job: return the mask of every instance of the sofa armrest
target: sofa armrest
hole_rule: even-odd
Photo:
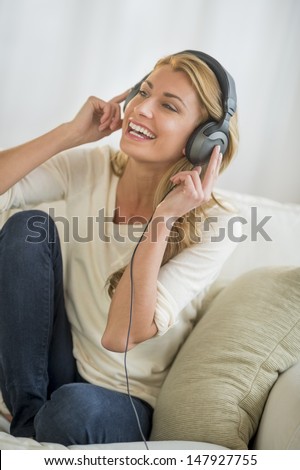
[[[263,412],[257,433],[252,446],[253,449],[261,450],[263,449],[270,450],[274,449],[281,450],[300,450],[300,361],[296,365],[290,368],[279,376],[270,393]]]

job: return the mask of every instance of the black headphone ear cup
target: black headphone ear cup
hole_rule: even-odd
[[[220,144],[220,152],[224,155],[228,146],[228,132],[225,132],[220,124],[214,121],[210,121],[202,124],[196,128],[188,139],[185,150],[185,157],[194,165],[202,165],[208,162],[215,146]]]

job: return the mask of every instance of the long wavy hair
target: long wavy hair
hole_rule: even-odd
[[[210,120],[220,121],[223,116],[222,95],[218,81],[213,71],[204,62],[194,55],[187,53],[182,53],[178,54],[166,56],[157,62],[153,70],[166,65],[170,65],[174,71],[183,71],[190,79],[192,84],[198,95],[200,104],[202,111],[202,118],[200,124]],[[215,204],[220,204],[214,196],[211,201],[194,209],[178,219],[173,225],[171,230],[162,261],[161,265],[163,265],[186,248],[197,242],[201,236],[196,220],[205,218],[205,210],[209,207]],[[153,206],[153,212],[171,187],[170,177],[180,171],[187,171],[192,169],[193,165],[182,155],[179,160],[168,169],[162,178],[156,190]],[[220,171],[221,173],[228,166],[237,150],[239,137],[237,121],[237,113],[230,119],[229,130],[229,142],[227,150],[223,156]],[[117,176],[121,176],[125,169],[128,158],[121,150],[110,157],[113,171]],[[107,281],[109,295],[111,298],[126,267],[124,266],[109,277]],[[204,178],[208,164],[202,165],[201,180]]]

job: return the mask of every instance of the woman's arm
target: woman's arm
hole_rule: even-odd
[[[116,130],[120,129],[122,124],[120,113],[120,104],[126,97],[129,91],[127,91],[107,102],[94,97],[90,97],[72,121],[63,124],[43,135],[31,141],[16,147],[6,150],[0,152],[0,196],[31,171],[61,151],[83,144],[101,139],[109,135]]]
[[[133,262],[133,300],[132,321],[128,349],[130,349],[139,343],[148,339],[156,334],[157,328],[154,322],[154,316],[156,305],[156,285],[158,274],[165,249],[170,229],[168,227],[164,217],[155,214],[145,234],[136,251]],[[102,337],[102,345],[107,349],[117,352],[124,352],[126,348],[126,343],[129,324],[130,303],[131,297],[130,293],[131,289],[130,269],[130,265],[126,267],[122,277],[119,282],[111,302],[106,329]]]
[[[218,147],[213,152],[204,180],[202,185],[199,176],[199,168],[189,172],[180,172],[172,178],[173,183],[177,186],[164,200],[157,208],[145,234],[136,251],[133,262],[133,284],[134,288],[133,297],[132,319],[128,344],[128,349],[154,336],[158,332],[154,319],[157,295],[157,279],[172,223],[178,218],[211,198],[212,189],[220,168],[221,160]],[[102,344],[105,348],[118,352],[125,352],[130,318],[131,284],[129,264],[126,268],[113,296],[109,312],[106,329],[102,337]]]

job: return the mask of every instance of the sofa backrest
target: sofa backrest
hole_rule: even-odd
[[[216,193],[228,200],[239,210],[239,214],[243,225],[243,240],[237,243],[237,248],[225,264],[222,270],[220,278],[228,280],[233,279],[245,272],[258,267],[282,265],[291,266],[300,266],[300,204],[279,203],[269,199],[257,196],[243,194],[222,190],[217,190]]]

